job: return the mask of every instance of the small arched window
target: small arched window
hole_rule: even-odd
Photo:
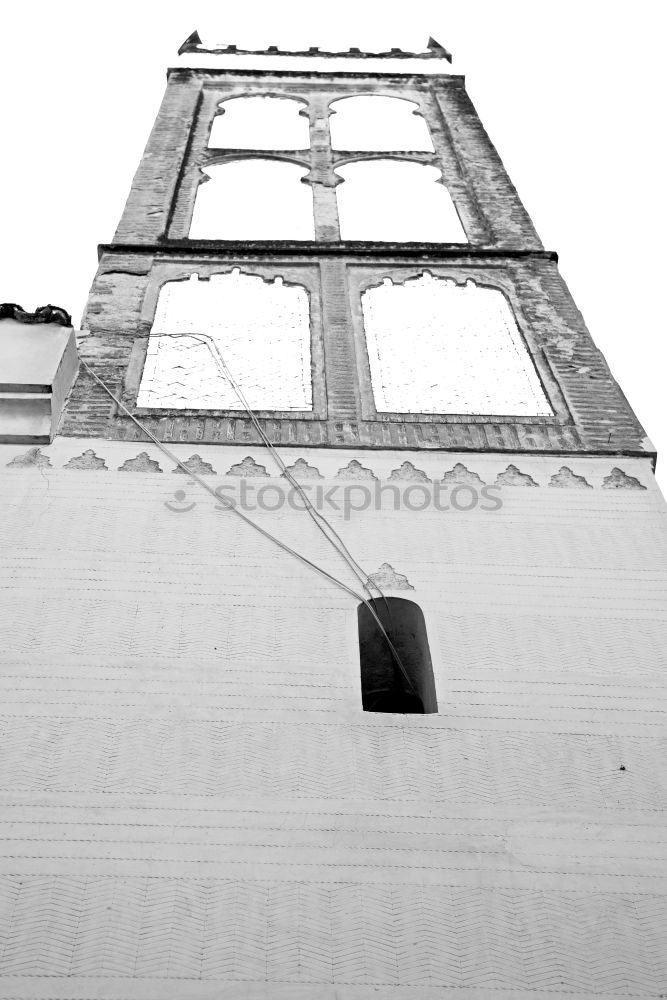
[[[334,101],[331,105],[330,127],[332,147],[339,150],[412,151],[433,151],[433,146],[425,120],[417,112],[418,105],[404,99],[377,95],[360,95]]]
[[[337,168],[337,172],[345,181],[337,187],[341,239],[389,242],[415,242],[466,243],[467,239],[449,192],[441,182],[441,171],[435,167],[407,161],[381,158],[352,162]]]
[[[361,604],[358,609],[359,644],[361,669],[362,704],[364,711],[409,714],[426,714],[438,712],[432,665],[424,617],[418,605],[411,601],[393,597],[386,597],[370,602],[396,652],[396,657],[367,604]]]
[[[313,200],[310,186],[300,182],[308,171],[303,167],[293,163],[275,159],[251,157],[222,164],[209,165],[204,171],[208,178],[199,186],[189,235],[191,239],[252,240],[277,239],[310,240],[314,238]]]
[[[228,99],[219,105],[219,111],[213,121],[208,147],[235,149],[292,150],[307,149],[310,145],[308,116],[300,113],[305,106],[295,99],[269,96],[248,96]]]

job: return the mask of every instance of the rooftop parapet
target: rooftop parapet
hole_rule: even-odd
[[[198,31],[194,30],[178,49],[179,68],[201,69],[207,72],[240,71],[244,70],[274,72],[343,73],[431,75],[448,75],[452,73],[452,54],[431,36],[423,49],[415,51],[394,47],[380,51],[369,51],[356,47],[340,50],[317,46],[291,49],[273,45],[260,49],[231,44],[203,43]]]
[[[309,57],[367,59],[385,58],[390,59],[443,59],[451,63],[453,56],[438,42],[430,36],[425,50],[416,52],[394,47],[386,51],[375,52],[365,51],[353,46],[344,51],[333,51],[316,46],[303,50],[282,49],[278,46],[269,46],[265,49],[245,49],[233,44],[208,46],[203,44],[198,32],[196,30],[183,42],[178,51],[179,55],[190,53],[217,55]]]

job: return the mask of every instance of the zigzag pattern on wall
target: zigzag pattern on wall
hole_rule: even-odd
[[[506,674],[516,681],[534,675],[573,679],[586,675],[611,679],[615,677],[627,681],[629,663],[634,683],[648,677],[663,679],[665,670],[664,651],[667,646],[667,624],[663,621],[643,621],[641,625],[642,635],[642,654],[637,656],[637,644],[633,626],[626,620],[606,620],[603,627],[592,628],[590,618],[571,616],[564,617],[540,615],[538,627],[527,628],[525,620],[506,615],[445,615],[436,622],[443,648],[447,648],[451,664],[465,664],[465,670],[454,670],[456,674],[470,678],[483,671],[501,677]],[[511,650],[511,656],[502,657],[502,651]]]
[[[621,994],[659,996],[667,983],[667,899],[663,896],[421,886],[334,883],[330,885],[256,881],[129,877],[85,877],[15,876],[1,878],[5,906],[0,914],[0,936],[4,942],[0,970],[6,976],[32,976],[202,980],[393,985],[501,989],[544,989],[556,994],[583,993],[589,997],[605,991]]]
[[[144,598],[141,614],[124,601],[113,596],[94,601],[76,601],[76,621],[68,620],[67,629],[63,629],[63,618],[75,603],[70,600],[39,600],[37,606],[24,597],[24,609],[8,603],[6,620],[0,622],[0,650],[10,648],[13,655],[35,656],[38,649],[47,649],[50,656],[83,654],[94,649],[113,649],[112,663],[123,657],[134,657],[140,664],[146,657],[157,662],[161,657],[184,656],[190,661],[213,660],[219,667],[220,663],[294,663],[294,636],[295,620],[293,610],[274,605],[236,602],[213,608],[207,601],[179,609],[168,603],[148,608]],[[331,628],[332,622],[343,621],[334,604],[327,608],[308,608],[309,629],[317,630],[320,664],[340,662],[340,633]]]
[[[3,754],[0,763],[0,791],[73,792],[198,795],[247,795],[411,801],[422,799],[439,802],[530,807],[579,808],[584,801],[588,808],[667,808],[667,773],[654,765],[664,741],[622,736],[442,729],[434,730],[279,721],[253,722],[182,720],[146,718],[60,718],[0,717]]]

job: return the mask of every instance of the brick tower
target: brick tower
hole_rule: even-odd
[[[424,52],[259,52],[204,46],[195,32],[182,47],[114,240],[103,246],[81,331],[55,306],[29,314],[13,304],[0,307],[0,478],[4,495],[0,674],[2,683],[0,993],[14,1000],[161,1000],[165,997],[288,1000],[658,996],[667,994],[664,706],[666,508],[653,477],[655,453],[591,337],[558,271],[556,254],[544,249],[444,49],[432,39]]]

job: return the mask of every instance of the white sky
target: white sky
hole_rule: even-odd
[[[412,0],[337,0],[336,4],[297,0],[259,0],[234,6],[227,0],[119,0],[107,5],[23,0],[3,12],[3,54],[0,64],[2,136],[0,203],[0,301],[15,301],[30,309],[51,301],[69,310],[78,322],[96,266],[96,244],[111,239],[164,89],[166,65],[175,64],[177,47],[196,26],[204,38],[260,47],[268,44],[421,47],[429,33],[453,52],[458,71],[466,74],[469,92],[545,244],[560,253],[561,268],[598,344],[663,458],[657,472],[667,486],[667,413],[663,405],[665,366],[663,289],[666,269],[665,144],[664,15],[658,0],[635,0],[633,4],[599,0],[559,0],[558,4],[525,0]]]

